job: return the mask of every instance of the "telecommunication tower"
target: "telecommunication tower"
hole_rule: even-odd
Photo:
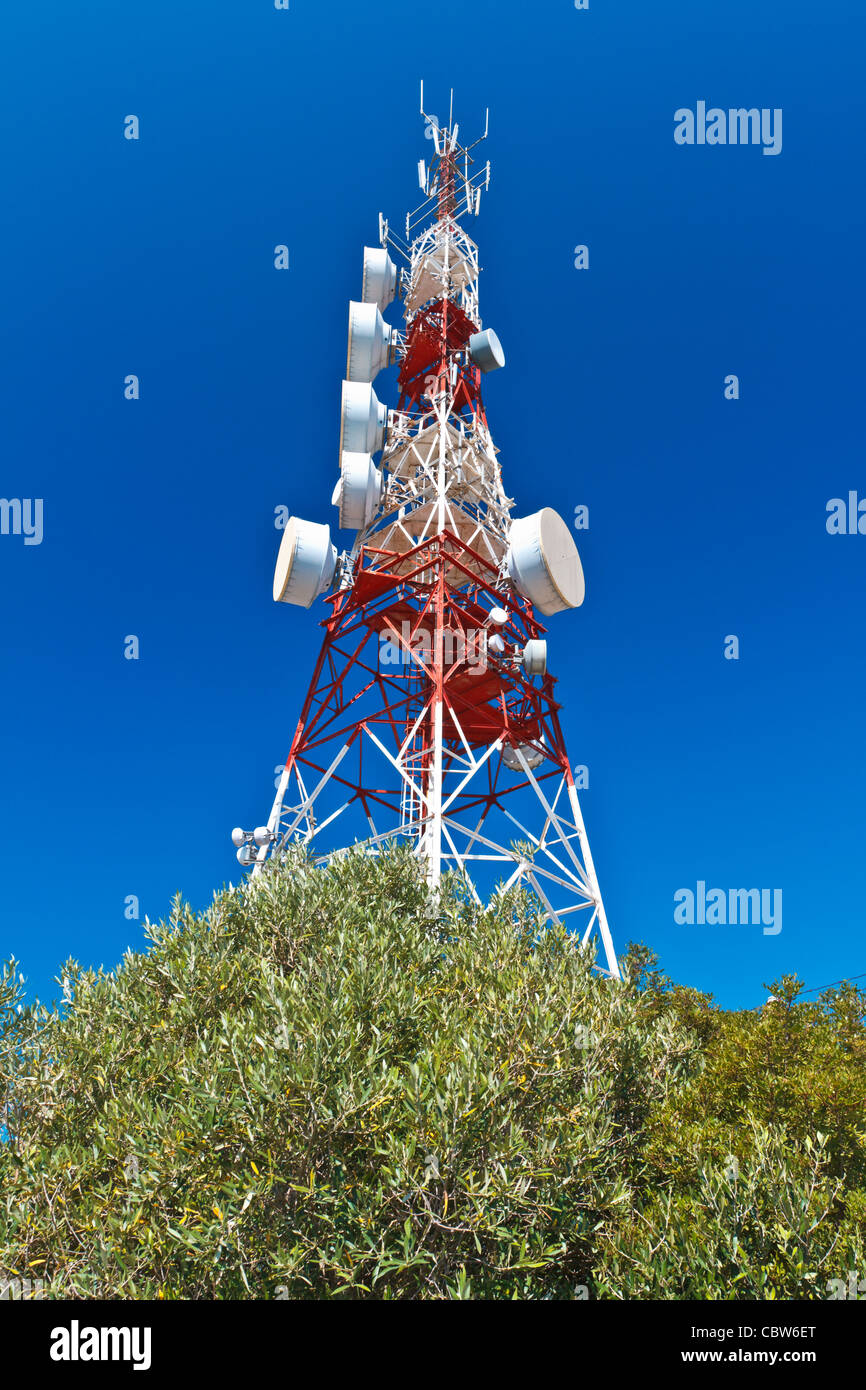
[[[339,477],[332,497],[343,530],[356,532],[354,542],[339,555],[328,526],[290,516],[283,533],[274,576],[274,600],[307,608],[325,594],[324,637],[266,825],[232,834],[240,862],[256,875],[293,840],[306,843],[319,863],[356,841],[372,852],[396,835],[409,838],[435,895],[443,870],[461,870],[478,902],[495,886],[521,885],[535,894],[549,919],[566,922],[584,944],[598,940],[597,968],[618,979],[619,969],[562,732],[541,615],[546,618],[583,603],[584,577],[574,538],[564,520],[552,508],[514,519],[482,400],[482,376],[505,365],[500,340],[480,319],[478,249],[461,222],[477,213],[491,173],[474,152],[488,134],[465,146],[451,112],[447,128],[425,113],[422,82],[421,109],[432,144],[430,161],[418,161],[421,204],[406,217],[404,241],[379,214],[380,246],[364,248],[361,299],[349,305],[347,373],[342,387]],[[397,365],[397,407],[380,404],[372,382],[391,365]],[[406,329],[391,326],[382,316],[400,292]]]

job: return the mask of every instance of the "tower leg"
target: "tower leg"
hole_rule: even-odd
[[[596,918],[606,958],[608,971],[613,978],[621,979],[620,973],[612,938],[590,848],[576,788],[569,768],[567,774],[568,794],[574,820],[577,829],[585,868],[589,886],[596,903]],[[591,930],[592,921],[586,934]]]

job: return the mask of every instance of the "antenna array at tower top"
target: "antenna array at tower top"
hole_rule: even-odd
[[[453,121],[453,89],[449,105],[449,118],[447,126],[440,125],[438,117],[424,110],[424,85],[422,80],[420,111],[426,123],[425,135],[433,142],[435,154],[430,161],[420,160],[418,166],[419,185],[425,196],[421,203],[406,216],[406,242],[411,242],[414,232],[427,221],[448,218],[455,221],[466,215],[479,215],[482,192],[490,186],[490,161],[475,168],[476,161],[471,152],[488,137],[489,129],[489,110],[485,115],[485,132],[468,146],[459,142],[459,125]]]

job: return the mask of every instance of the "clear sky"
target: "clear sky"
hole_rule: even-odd
[[[266,819],[318,644],[317,614],[271,603],[275,506],[332,523],[348,299],[360,296],[361,245],[376,244],[379,209],[397,225],[418,196],[415,163],[429,151],[417,113],[419,80],[443,120],[452,84],[462,139],[479,130],[490,106],[491,190],[471,231],[482,251],[481,315],[501,336],[509,364],[485,384],[490,423],[517,512],[588,505],[590,528],[578,536],[589,588],[583,609],[550,620],[549,644],[572,758],[591,770],[583,808],[616,943],[645,939],[671,975],[735,1007],[760,1003],[763,982],[791,970],[813,986],[866,970],[863,894],[866,742],[863,614],[866,536],[827,534],[827,501],[866,491],[862,438],[864,14],[855,0],[730,0],[726,3],[573,0],[295,1],[283,12],[269,0],[7,1],[2,22],[3,270],[2,497],[44,500],[42,544],[0,534],[0,873],[0,956],[14,954],[41,997],[66,956],[108,967],[143,940],[141,922],[124,917],[127,897],[158,919],[178,890],[198,908],[239,872],[228,832]],[[698,105],[782,109],[783,148],[676,144],[674,112]],[[709,887],[783,890],[782,930],[674,922],[675,893]],[[124,378],[139,375],[140,400],[124,400]],[[274,269],[274,246],[289,246],[290,270]],[[124,139],[124,117],[139,116],[140,139]],[[574,269],[574,246],[589,246],[589,269]],[[139,637],[140,660],[124,659],[126,636]],[[727,636],[739,637],[739,660],[724,659]],[[739,400],[724,398],[728,375],[739,377]],[[378,394],[395,403],[391,373]]]

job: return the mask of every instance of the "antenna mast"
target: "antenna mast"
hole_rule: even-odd
[[[356,534],[339,556],[328,526],[291,517],[283,534],[274,582],[274,599],[306,607],[325,594],[324,638],[267,823],[250,832],[233,831],[239,860],[257,875],[294,840],[306,843],[319,864],[354,840],[373,853],[396,836],[406,837],[421,860],[434,898],[444,869],[461,871],[476,901],[519,884],[534,893],[548,919],[567,922],[582,943],[598,945],[597,968],[618,979],[619,970],[560,722],[555,680],[548,670],[544,618],[581,605],[584,593],[583,571],[570,529],[551,508],[514,519],[482,398],[482,378],[506,363],[499,339],[480,319],[478,249],[461,222],[478,214],[491,169],[473,154],[489,133],[464,146],[453,118],[453,91],[447,128],[425,111],[423,82],[420,107],[433,147],[432,159],[419,161],[420,204],[406,216],[404,242],[380,214],[380,247],[364,249],[361,299],[350,304],[347,379],[343,382],[338,480],[333,495],[341,529]],[[372,387],[378,374],[395,366],[397,406],[383,406]],[[405,326],[400,330],[383,318],[399,289]]]

